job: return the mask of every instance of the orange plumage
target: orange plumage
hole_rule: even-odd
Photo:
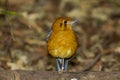
[[[72,24],[75,22],[77,22],[71,18],[67,17],[61,17],[57,19],[56,20],[53,24],[52,26],[52,30],[49,35],[48,38],[48,50],[50,54],[51,55],[56,58],[65,59],[72,57],[74,55],[77,48],[77,41],[76,37],[72,28]]]

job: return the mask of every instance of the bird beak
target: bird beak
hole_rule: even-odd
[[[71,24],[73,24],[79,21],[76,19],[74,19]]]

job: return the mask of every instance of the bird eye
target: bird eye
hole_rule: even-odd
[[[67,24],[67,20],[64,20],[64,24]]]

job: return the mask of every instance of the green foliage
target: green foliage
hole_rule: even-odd
[[[1,9],[0,14],[11,15],[18,15],[18,13],[13,11],[10,11],[2,10]]]

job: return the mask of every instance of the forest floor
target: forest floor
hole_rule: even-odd
[[[30,70],[55,71],[56,67],[55,58],[51,57],[48,53],[47,48],[47,43],[46,38],[49,32],[53,22],[59,17],[62,16],[66,16],[74,18],[78,20],[78,21],[77,25],[76,23],[73,28],[77,36],[79,45],[75,55],[71,60],[69,63],[68,71],[73,72],[77,72],[83,70],[93,63],[99,55],[103,55],[101,56],[100,56],[98,61],[89,69],[92,71],[102,71],[109,72],[120,71],[120,0],[28,0],[8,0],[8,5],[5,5],[5,0],[1,0],[0,3],[0,11],[6,10],[7,7],[8,9],[8,13],[6,13],[0,12],[0,70],[14,70],[18,69],[25,70]]]

